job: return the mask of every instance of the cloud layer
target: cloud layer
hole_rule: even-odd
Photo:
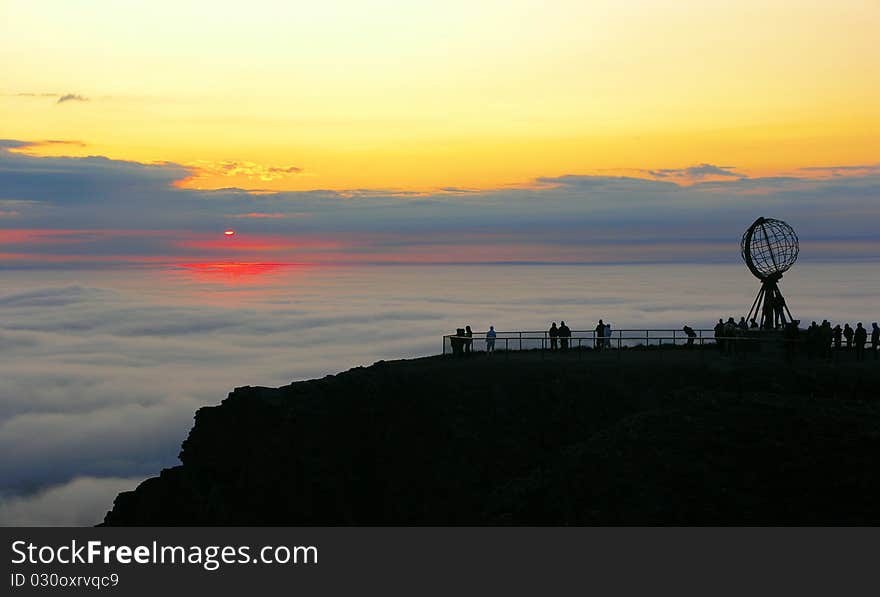
[[[29,142],[0,140],[0,227],[47,231],[21,242],[1,244],[3,266],[38,267],[52,262],[69,264],[241,260],[272,262],[544,262],[725,261],[728,247],[758,215],[780,217],[794,225],[814,259],[877,259],[880,171],[867,166],[848,171],[845,167],[804,170],[793,176],[746,178],[730,167],[702,164],[688,168],[649,170],[650,178],[572,175],[541,178],[522,186],[490,190],[446,189],[431,193],[369,190],[256,193],[233,189],[202,191],[180,188],[175,183],[198,175],[197,167],[172,164],[144,164],[97,157],[38,157],[26,154]],[[296,174],[298,167],[230,162],[212,166],[225,171],[247,171],[257,178]],[[231,226],[240,233],[223,245],[220,233]]]
[[[215,264],[203,266],[118,270],[5,271],[8,288],[0,298],[0,524],[49,523],[80,524],[98,522],[118,491],[177,462],[175,457],[199,406],[218,403],[233,387],[245,385],[281,386],[292,380],[318,377],[381,359],[405,358],[440,353],[440,335],[468,323],[476,329],[545,329],[551,320],[565,319],[573,329],[590,329],[600,316],[620,328],[708,326],[719,316],[742,313],[752,301],[757,285],[744,266],[681,265],[658,268],[649,266],[261,266]],[[852,321],[872,321],[870,297],[880,294],[880,278],[872,274],[874,265],[806,265],[787,273],[784,284],[791,308],[807,321],[833,315]]]

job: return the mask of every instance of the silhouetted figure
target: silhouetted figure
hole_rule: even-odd
[[[785,299],[782,295],[777,293],[776,298],[774,301],[774,329],[784,326],[786,321],[784,311],[786,307]]]
[[[462,328],[456,328],[456,335],[450,338],[450,342],[452,350],[453,355],[460,356],[462,355],[465,338],[465,330]]]
[[[561,350],[565,350],[569,348],[569,339],[571,336],[571,331],[564,321],[561,321],[558,330],[558,334],[560,341]]]
[[[611,341],[612,331],[610,323],[606,323],[604,327],[604,344],[607,348],[611,349]]]
[[[816,321],[812,321],[811,325],[807,328],[805,336],[806,336],[806,350],[808,359],[812,360],[812,359],[817,353],[819,338],[819,329]]]
[[[737,326],[733,317],[729,317],[727,321],[724,325],[724,335],[726,339],[725,341],[727,350],[727,354],[733,354],[736,347],[735,339],[737,335]]]
[[[741,318],[737,325],[738,329],[743,331],[747,331],[749,328],[749,326],[745,318],[746,317],[741,317]]]
[[[605,328],[604,322],[601,318],[595,328],[595,337],[596,347],[599,351],[603,348]]]
[[[750,321],[750,329],[758,329],[759,327],[759,325],[754,317]]]
[[[854,335],[854,331],[853,330],[848,323],[846,323],[843,331],[843,335],[846,341],[846,347],[849,351],[852,347],[852,343]]]
[[[876,321],[872,325],[871,343],[871,347],[874,358],[876,360],[879,358],[878,353],[880,353],[880,327]]]
[[[833,329],[833,338],[834,348],[837,350],[841,349],[842,343],[842,328],[838,323]]]
[[[686,345],[688,349],[692,348],[694,344],[694,340],[697,335],[695,331],[690,326],[686,325],[682,328],[687,337],[687,341]]]
[[[824,319],[820,329],[821,355],[828,359],[830,359],[832,355],[832,347],[833,331],[830,322]]]
[[[714,327],[714,338],[719,351],[723,353],[725,348],[724,339],[724,324],[723,319],[719,318],[718,323]]]
[[[858,322],[854,333],[854,337],[856,354],[856,360],[861,361],[865,359],[865,345],[867,341],[867,332],[862,323]]]
[[[558,345],[558,340],[559,330],[555,322],[552,322],[551,328],[547,331],[550,338],[550,350],[556,350]]]
[[[464,345],[465,351],[469,355],[472,351],[472,345],[473,341],[472,338],[473,334],[470,326],[468,324],[465,329],[465,335],[466,337]]]
[[[493,326],[490,325],[488,332],[486,334],[486,349],[488,353],[494,352],[495,348],[495,343],[497,334]]]

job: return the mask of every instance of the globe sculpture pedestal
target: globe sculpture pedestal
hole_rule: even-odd
[[[783,274],[796,262],[799,250],[798,238],[793,229],[783,221],[763,217],[757,219],[744,233],[741,244],[741,254],[750,271],[761,281],[761,287],[748,315],[748,321],[760,319],[759,326],[761,330],[771,330],[783,327],[793,319],[778,284]]]

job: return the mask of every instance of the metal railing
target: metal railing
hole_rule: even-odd
[[[631,351],[665,349],[691,349],[702,358],[710,346],[722,354],[746,358],[753,353],[784,354],[787,360],[803,357],[821,359],[825,358],[838,362],[853,360],[866,360],[868,354],[880,359],[880,349],[868,346],[859,351],[849,347],[841,348],[833,342],[827,346],[818,345],[805,336],[805,330],[800,330],[796,338],[787,337],[782,331],[762,331],[755,329],[744,330],[737,328],[734,334],[716,337],[714,329],[692,329],[693,337],[680,329],[613,329],[610,337],[601,336],[594,330],[572,330],[571,336],[551,338],[548,331],[497,331],[494,339],[487,337],[487,332],[473,332],[472,336],[443,335],[443,354],[464,354],[472,352],[499,352],[507,354],[520,351],[536,351],[543,355],[553,352],[569,352],[580,355],[590,352],[604,352],[613,351],[618,355]]]
[[[691,344],[701,346],[707,343],[715,343],[714,329],[693,329],[694,335],[691,339],[682,329],[611,329],[611,337],[599,336],[597,330],[571,330],[571,336],[551,338],[548,331],[496,331],[494,342],[486,336],[487,332],[474,332],[470,337],[451,334],[443,335],[443,354],[458,353],[457,345],[475,351],[492,349],[496,351],[503,350],[507,351],[569,349],[615,349],[656,346],[687,345],[689,340]],[[731,340],[750,339],[745,336],[735,336]]]

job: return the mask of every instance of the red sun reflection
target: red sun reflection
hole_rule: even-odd
[[[236,234],[235,230],[231,229],[228,229],[224,231],[224,235],[228,237],[231,237],[235,235]]]
[[[218,262],[216,263],[197,263],[179,264],[179,267],[195,275],[195,277],[207,280],[219,278],[246,278],[260,275],[286,268],[292,265],[283,263],[253,263],[231,262]]]

